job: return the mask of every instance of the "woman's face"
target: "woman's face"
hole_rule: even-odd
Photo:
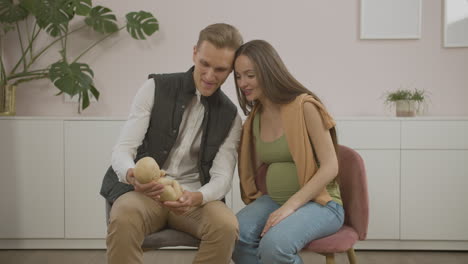
[[[245,96],[248,101],[259,100],[263,95],[263,91],[258,82],[257,75],[255,71],[254,66],[250,59],[246,55],[241,55],[235,59],[234,69],[235,79],[237,86]]]

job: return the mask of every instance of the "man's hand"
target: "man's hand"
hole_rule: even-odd
[[[201,192],[196,192],[184,191],[181,197],[176,201],[166,201],[162,204],[170,210],[179,215],[187,212],[193,207],[197,207],[201,205],[203,201],[203,196]]]
[[[160,195],[164,190],[164,185],[152,181],[148,183],[144,184],[139,183],[135,177],[133,168],[130,168],[127,172],[126,178],[128,183],[134,186],[135,191],[140,192],[146,195],[156,201],[159,201]]]

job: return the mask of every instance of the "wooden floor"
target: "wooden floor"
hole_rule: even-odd
[[[105,250],[0,250],[0,264],[60,264],[64,263],[71,264],[106,264]],[[356,251],[359,264],[458,264],[468,264],[468,252],[445,252],[423,251]],[[196,251],[190,250],[159,250],[144,252],[144,263],[153,264],[159,263],[168,264],[180,264],[191,263]],[[323,256],[308,252],[306,253],[300,253],[305,263],[321,263],[325,264],[325,259]],[[337,264],[347,264],[346,254],[339,254],[336,256]]]

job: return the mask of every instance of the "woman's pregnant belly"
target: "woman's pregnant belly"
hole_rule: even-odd
[[[299,182],[298,184],[297,170],[295,164],[292,162],[276,162],[269,165],[266,178],[266,184],[268,193],[273,200],[279,204],[283,204],[294,194],[300,189]]]

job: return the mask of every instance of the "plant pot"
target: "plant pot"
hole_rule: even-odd
[[[15,102],[15,98],[16,86],[10,85],[6,84],[8,85],[0,86],[0,116],[12,116],[16,114]]]
[[[397,100],[399,101],[395,101],[396,109],[396,116],[399,117],[412,117],[416,116],[416,102],[413,100]]]

